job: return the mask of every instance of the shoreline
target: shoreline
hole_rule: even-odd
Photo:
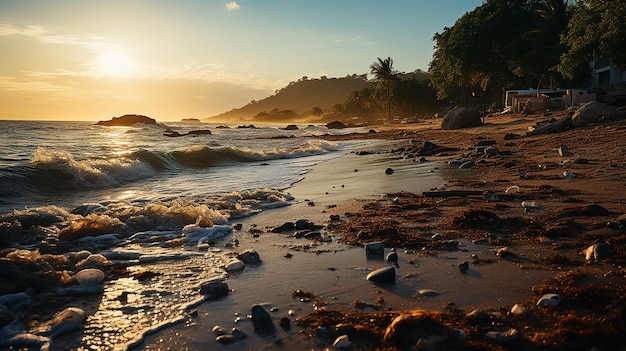
[[[397,175],[403,179],[377,195],[366,196],[367,192],[352,191],[358,182],[342,184],[331,176],[346,173],[354,164],[341,159],[333,160],[347,168],[314,169],[302,182],[290,190],[296,197],[297,204],[246,219],[245,224],[255,224],[264,231],[289,220],[308,219],[316,223],[333,214],[342,217],[339,224],[329,223],[325,231],[333,233],[334,241],[356,245],[339,251],[332,245],[326,251],[322,242],[316,249],[322,253],[305,253],[295,242],[278,244],[257,242],[254,246],[261,256],[268,255],[267,267],[247,269],[232,280],[235,291],[232,296],[245,301],[243,306],[236,303],[237,309],[245,311],[254,303],[263,302],[277,310],[272,316],[276,325],[288,310],[295,309],[290,330],[280,330],[270,341],[248,331],[249,341],[228,346],[232,349],[291,347],[307,345],[311,350],[331,347],[336,333],[321,335],[320,330],[334,325],[325,313],[337,311],[346,318],[361,316],[375,320],[385,314],[424,309],[433,313],[469,314],[475,311],[487,311],[490,320],[493,313],[506,318],[525,319],[511,315],[510,309],[518,303],[527,309],[527,328],[535,334],[521,337],[522,343],[538,347],[559,341],[562,333],[555,324],[544,324],[534,319],[546,314],[554,318],[567,313],[572,306],[551,310],[535,306],[540,292],[559,291],[559,285],[579,276],[584,280],[597,280],[598,284],[620,284],[625,279],[621,255],[607,262],[586,262],[580,251],[597,240],[564,232],[569,217],[583,230],[599,231],[606,239],[619,238],[624,232],[600,228],[603,224],[626,212],[626,201],[615,197],[592,178],[602,177],[614,180],[624,165],[624,154],[614,153],[604,156],[617,157],[618,167],[610,167],[616,174],[604,174],[581,164],[578,179],[566,179],[561,174],[561,157],[556,151],[560,143],[578,139],[577,133],[589,133],[590,128],[553,135],[503,142],[504,133],[521,133],[536,122],[532,117],[460,131],[454,138],[445,137],[446,131],[422,129],[385,130],[381,132],[390,140],[426,140],[457,147],[459,151],[436,157],[425,165],[433,166],[457,157],[466,157],[476,150],[467,147],[478,141],[494,139],[510,148],[517,163],[512,169],[503,167],[505,156],[489,160],[470,171],[438,168],[427,190],[440,184],[442,173],[450,189],[468,189],[504,194],[508,187],[516,185],[522,190],[516,198],[489,201],[483,196],[425,198],[411,192],[411,177],[421,165],[403,159],[401,168],[393,160],[388,163],[371,162],[369,171],[383,172],[386,166],[396,167],[398,171],[381,179],[388,180]],[[428,241],[433,233],[460,242],[452,251],[435,246],[426,248],[410,247],[400,253],[400,266],[396,273],[396,283],[391,287],[379,286],[364,279],[370,271],[388,264],[382,260],[368,260],[359,246],[364,241],[349,234],[352,228],[366,229],[382,223],[385,229],[387,216],[393,216],[400,230],[418,229],[422,240]],[[228,319],[210,320],[213,302],[201,307],[207,317],[196,320],[199,330],[190,333],[188,342],[200,348],[216,343],[209,329],[216,324],[231,327]],[[168,344],[186,333],[183,326],[148,339],[142,350],[168,349]],[[476,214],[479,210],[496,215],[502,230],[495,241],[484,243],[485,235],[499,229],[466,214]],[[269,280],[276,295],[261,302],[241,292]],[[597,217],[568,213],[567,209],[580,208],[595,202],[607,205],[609,213]],[[303,306],[289,295],[297,288],[313,293],[317,298]],[[470,325],[457,321],[460,330],[471,329],[499,333],[506,323],[499,327]],[[369,344],[362,333],[351,332],[352,348],[359,349]],[[415,224],[402,213],[414,211],[418,219],[417,209],[427,209],[424,222]],[[293,272],[294,266],[315,283],[298,281]],[[502,347],[502,341],[487,345],[482,341],[469,343],[479,348]],[[525,210],[521,201],[535,201],[541,204],[537,209]],[[595,146],[581,143],[579,156],[599,156],[582,149]],[[521,218],[520,228],[509,228],[508,219]],[[461,274],[457,265],[465,261],[471,262],[469,270]],[[625,127],[622,122],[606,128],[618,134]],[[384,230],[371,230],[371,241],[379,240]],[[543,218],[548,221],[532,232],[523,228],[535,226]],[[434,291],[436,296],[426,297],[419,294],[421,289]],[[294,257],[288,260],[281,255],[295,247]],[[585,314],[597,314],[600,306],[591,305]],[[365,162],[367,156],[345,155]],[[524,168],[530,175],[522,178],[517,173]],[[581,283],[579,293],[587,293],[588,286]],[[494,250],[505,247],[505,254],[498,256]],[[362,175],[372,181],[371,175],[364,167]],[[537,148],[537,152],[528,154],[527,145]],[[385,332],[372,326],[370,333]],[[623,186],[625,181],[618,181],[615,186]],[[278,234],[264,233],[262,238]],[[595,166],[603,161],[592,161]],[[614,292],[619,296],[619,285]],[[602,275],[612,271],[608,278]]]
[[[553,134],[527,137],[524,132],[547,116],[491,116],[482,127],[451,131],[438,130],[435,119],[418,124],[382,127],[375,133],[320,136],[329,141],[376,138],[382,141],[357,152],[346,153],[314,167],[303,179],[288,190],[294,198],[290,205],[229,222],[242,227],[215,242],[206,258],[199,252],[174,250],[156,262],[137,265],[138,272],[113,272],[122,284],[105,283],[103,300],[87,295],[87,314],[98,309],[98,303],[120,303],[123,311],[126,296],[171,292],[158,281],[161,270],[193,283],[221,276],[230,288],[227,297],[182,308],[176,317],[131,349],[146,350],[204,349],[211,346],[237,349],[326,349],[345,334],[349,339],[350,349],[408,348],[398,338],[416,345],[414,332],[390,327],[396,319],[431,330],[423,337],[450,348],[481,349],[539,349],[576,343],[588,348],[619,345],[626,309],[623,299],[626,288],[626,199],[623,192],[626,187],[626,122],[600,124]],[[374,270],[391,265],[381,257],[366,257],[364,243],[383,241],[386,255],[393,247],[399,251],[394,284],[375,284],[365,278]],[[277,331],[268,337],[256,334],[248,315],[253,304],[261,304],[269,313]],[[321,227],[317,239],[295,238],[292,230],[274,233],[276,227],[303,219]],[[247,249],[257,251],[263,263],[224,273],[227,261]],[[239,328],[249,336],[229,346],[219,345],[212,327]],[[81,337],[89,339],[87,328],[56,339],[51,349],[64,349]],[[584,257],[583,251],[595,244],[606,244],[611,252]],[[553,306],[536,305],[543,294],[558,294],[561,303]],[[131,278],[147,272],[150,286]],[[182,297],[199,298],[187,284]],[[460,162],[473,161],[469,169],[459,169]],[[155,245],[151,255],[168,252]],[[510,312],[517,305],[526,312],[519,314]],[[113,343],[115,350],[128,347]],[[279,326],[288,321],[290,328]]]
[[[291,189],[293,193],[310,197],[316,206],[307,208],[305,204],[250,218],[249,222],[268,229],[285,221],[301,218],[319,220],[332,214],[341,216],[340,224],[329,223],[325,231],[336,232],[340,241],[358,247],[346,250],[358,264],[338,270],[332,263],[337,253],[308,254],[305,267],[317,263],[330,265],[337,280],[331,283],[332,289],[314,288],[316,310],[308,303],[309,315],[303,307],[291,320],[293,329],[278,332],[276,338],[260,343],[267,349],[296,346],[317,349],[330,348],[336,337],[345,334],[349,336],[352,349],[371,348],[383,339],[382,335],[390,322],[389,317],[426,310],[436,326],[443,320],[453,330],[464,330],[465,339],[445,342],[460,343],[469,349],[508,349],[512,339],[520,347],[539,349],[553,345],[566,345],[574,340],[584,345],[614,345],[620,339],[592,322],[602,320],[612,325],[621,323],[605,311],[607,304],[624,312],[624,303],[620,301],[626,279],[624,267],[623,229],[612,229],[605,225],[626,212],[626,200],[611,189],[625,189],[623,152],[626,145],[619,137],[626,128],[624,121],[535,137],[522,137],[527,128],[536,124],[537,116],[495,117],[485,126],[455,132],[408,127],[380,131],[389,140],[426,140],[460,149],[434,158],[437,162],[476,155],[476,148],[467,148],[483,140],[493,140],[506,152],[477,164],[471,171],[450,170],[446,175],[449,190],[475,190],[503,195],[509,186],[518,186],[521,192],[515,197],[489,201],[483,196],[425,198],[406,189],[406,182],[381,197],[348,197],[335,203],[298,189],[306,180]],[[436,245],[425,250],[408,249],[402,253],[393,287],[382,287],[367,281],[364,275],[387,263],[367,260],[359,247],[363,242],[351,228],[363,230],[387,221],[392,216],[401,232],[417,228],[424,240],[433,233],[461,243],[453,250],[437,249]],[[213,346],[210,325],[229,322],[198,319],[199,330],[189,335],[197,347]],[[613,244],[614,256],[588,262],[580,251],[595,243],[605,241]],[[168,349],[167,335],[180,337],[184,330],[178,328],[147,341],[143,350]],[[287,310],[299,304],[284,296],[265,303],[278,308],[272,319],[277,323]],[[559,292],[564,302],[559,306],[537,306],[541,294]],[[344,189],[327,177],[312,172],[306,178],[328,181],[321,189],[330,187],[328,197]],[[379,326],[368,325],[364,331],[357,328],[360,318],[386,322]],[[566,316],[579,325],[580,335],[559,322]],[[435,297],[423,297],[415,292],[422,288],[436,291]],[[371,230],[371,241],[384,238],[385,230]],[[594,289],[601,291],[606,300],[599,301],[589,297]],[[459,273],[458,262],[471,261],[469,271]],[[285,295],[292,289],[284,283],[272,286]],[[574,153],[566,157],[559,155],[558,148],[565,145]],[[260,346],[249,341],[229,348],[241,349]],[[539,207],[527,210],[521,205],[522,201],[535,201]],[[527,312],[516,316],[511,310],[518,303]],[[424,224],[410,225],[418,217],[418,211],[425,215]],[[586,213],[597,203],[607,212]],[[503,139],[506,133],[518,133],[519,137],[509,141]],[[469,317],[474,312],[486,319],[478,322]],[[577,178],[563,177],[563,171],[576,172]],[[486,235],[494,232],[498,237],[485,243]],[[279,252],[269,262],[284,262]],[[485,215],[494,215],[495,226],[490,224]],[[500,257],[492,250],[507,247]],[[576,158],[588,158],[588,163],[575,163]],[[211,304],[202,307],[210,317]],[[473,280],[486,284],[464,285]],[[328,139],[368,136],[348,135]],[[342,321],[352,327],[337,328]],[[250,272],[263,280],[262,272]],[[516,162],[513,167],[507,165],[511,158]]]

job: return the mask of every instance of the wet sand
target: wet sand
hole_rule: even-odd
[[[321,349],[332,346],[332,338],[317,337],[310,321],[321,311],[342,311],[380,317],[380,313],[397,313],[402,310],[461,311],[468,313],[476,309],[506,313],[515,303],[523,304],[535,314],[526,327],[535,334],[525,336],[534,346],[555,343],[549,318],[570,313],[566,309],[553,311],[533,310],[539,294],[555,288],[573,273],[624,287],[623,248],[615,246],[616,255],[609,261],[586,264],[580,251],[598,240],[618,245],[625,231],[606,229],[606,222],[626,212],[624,165],[624,122],[538,137],[503,140],[505,133],[523,133],[543,117],[493,117],[484,127],[449,132],[433,129],[431,123],[380,131],[376,136],[390,141],[388,145],[365,155],[347,154],[317,167],[290,191],[295,198],[291,206],[273,210],[239,221],[244,227],[232,236],[240,241],[239,251],[254,249],[264,262],[229,276],[226,280],[232,291],[227,298],[199,305],[197,317],[148,337],[140,350],[205,349]],[[382,258],[368,259],[361,246],[364,241],[392,240],[371,229],[369,240],[362,240],[352,228],[361,228],[360,233],[381,225],[419,237],[409,245],[387,243],[386,252],[396,246],[400,256],[394,285],[376,285],[364,279],[371,270],[388,265]],[[271,228],[300,218],[327,225],[323,233],[331,238],[331,242],[313,242],[283,234],[270,233]],[[448,160],[471,157],[475,150],[468,148],[482,140],[494,140],[501,149],[511,151],[480,162],[472,170],[459,170],[444,163]],[[419,194],[443,183],[453,190],[477,190],[502,194],[509,186],[518,185],[521,191],[515,198],[489,201],[482,195],[425,198]],[[399,146],[410,147],[426,140],[460,150],[427,158],[429,162],[419,163],[391,151]],[[254,303],[264,304],[271,313],[279,333],[272,337],[262,337],[254,333],[251,322],[246,317]],[[218,345],[211,330],[216,324],[227,328],[238,327],[248,334],[247,338],[228,346]],[[563,209],[595,203],[604,206],[609,213],[598,216],[572,215]],[[459,244],[452,249],[441,249],[431,237],[436,234]],[[496,215],[495,226],[473,216],[478,213]],[[299,289],[316,297],[302,301],[291,294]],[[288,331],[278,327],[279,318],[288,317],[292,325]],[[575,154],[565,158],[557,153],[558,146],[566,146]],[[541,207],[524,211],[521,201],[536,201]],[[465,261],[471,262],[468,272],[461,273],[458,265]],[[577,178],[568,179],[561,174],[566,170],[577,173]],[[507,254],[499,258],[494,250],[507,246]],[[571,163],[575,157],[587,157],[590,163]],[[420,296],[420,289],[434,290],[434,296]],[[587,306],[587,314],[594,315],[601,306]],[[493,231],[501,237],[492,241],[483,241]],[[329,223],[329,215],[339,215],[339,223]],[[351,135],[346,138],[373,137],[369,135]],[[386,168],[393,168],[393,174],[385,174]],[[505,165],[513,160],[514,166]]]

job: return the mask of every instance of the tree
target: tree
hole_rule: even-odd
[[[561,57],[559,70],[565,77],[574,78],[578,72],[588,66],[589,61],[594,55],[607,55],[611,57],[615,66],[619,69],[626,71],[626,26],[624,22],[626,18],[626,0],[577,0],[574,5],[574,12],[569,24],[567,34],[563,40],[568,49]]]
[[[392,86],[396,78],[397,72],[393,67],[393,61],[391,57],[387,57],[386,59],[377,58],[378,61],[373,63],[370,67],[370,71],[372,75],[374,75],[375,79],[377,82],[377,88],[386,90],[386,102],[387,106],[388,118],[390,120],[392,119],[391,112],[391,96]]]
[[[446,27],[443,32],[434,34],[435,50],[430,66],[431,79],[439,98],[444,98],[460,90],[465,98],[469,90],[478,89],[485,91],[491,88],[492,92],[500,92],[502,87],[527,84],[528,78],[523,57],[531,44],[521,39],[524,33],[528,32],[534,15],[533,7],[538,0],[486,0],[483,4],[459,18],[452,27]]]
[[[532,28],[526,33],[524,38],[528,43],[529,48],[524,57],[526,69],[530,75],[534,75],[539,77],[539,81],[537,87],[558,85],[562,78],[558,71],[558,66],[560,61],[560,57],[564,54],[566,48],[561,39],[567,35],[568,24],[571,16],[569,9],[568,0],[542,0],[536,5],[535,12],[536,18]]]

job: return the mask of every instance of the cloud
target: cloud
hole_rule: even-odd
[[[21,35],[31,37],[39,37],[47,33],[42,27],[35,25],[29,25],[24,27],[20,27],[13,25],[0,23],[0,36]]]
[[[237,2],[233,1],[226,3],[226,9],[229,11],[236,10],[240,8],[240,6]]]

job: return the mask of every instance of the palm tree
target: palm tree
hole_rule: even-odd
[[[370,73],[374,76],[377,83],[379,89],[384,87],[386,90],[386,98],[388,114],[388,119],[391,120],[391,89],[394,81],[398,72],[394,70],[393,65],[393,61],[391,57],[387,57],[386,59],[377,58],[378,62],[374,62],[370,67]]]

